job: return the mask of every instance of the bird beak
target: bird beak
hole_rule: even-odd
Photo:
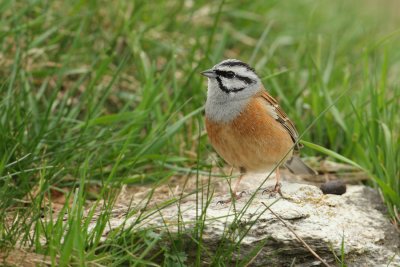
[[[201,74],[209,78],[215,78],[217,76],[215,72],[216,71],[214,71],[210,69],[211,70],[208,70],[201,72]]]

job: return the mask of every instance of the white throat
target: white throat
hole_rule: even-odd
[[[238,116],[244,110],[250,99],[249,97],[244,99],[231,101],[219,102],[212,98],[208,97],[206,103],[205,110],[207,118],[215,122],[227,123],[230,122]]]

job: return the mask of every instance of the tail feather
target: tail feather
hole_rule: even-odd
[[[285,165],[292,173],[297,174],[318,175],[317,174],[317,172],[308,166],[297,156],[293,156],[292,158],[285,163]]]

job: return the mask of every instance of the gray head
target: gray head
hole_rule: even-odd
[[[208,87],[206,107],[206,115],[210,118],[216,121],[229,121],[237,116],[247,103],[249,99],[260,91],[261,87],[261,82],[254,70],[248,64],[236,59],[227,59],[214,66],[212,69],[200,73],[208,78]]]

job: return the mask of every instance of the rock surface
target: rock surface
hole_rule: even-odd
[[[314,250],[327,262],[333,266],[338,265],[334,253],[340,258],[342,242],[347,266],[400,266],[399,246],[400,242],[399,234],[389,221],[377,192],[367,187],[359,185],[348,186],[346,194],[340,195],[323,195],[319,188],[312,185],[283,182],[282,187],[283,198],[278,195],[272,197],[259,190],[256,194],[249,192],[234,204],[217,204],[218,200],[226,199],[228,195],[212,198],[207,208],[205,202],[196,204],[195,199],[184,200],[164,208],[143,220],[134,228],[157,228],[162,234],[167,229],[170,234],[185,230],[189,232],[193,231],[194,223],[204,210],[206,220],[203,235],[203,245],[209,251],[216,251],[221,241],[235,243],[242,237],[239,248],[232,259],[232,263],[227,265],[235,264],[235,260],[245,258],[257,245],[264,244],[258,254],[253,256],[250,266],[290,266],[295,260],[295,266],[320,266],[320,262],[307,250],[278,218],[265,208],[264,203],[279,216]],[[117,216],[110,221],[109,228],[105,233],[120,226],[124,223],[125,227],[134,224],[137,218],[133,216],[127,220]],[[190,258],[191,252],[185,251]],[[271,180],[267,185],[273,185]],[[178,228],[178,219],[180,223]]]

